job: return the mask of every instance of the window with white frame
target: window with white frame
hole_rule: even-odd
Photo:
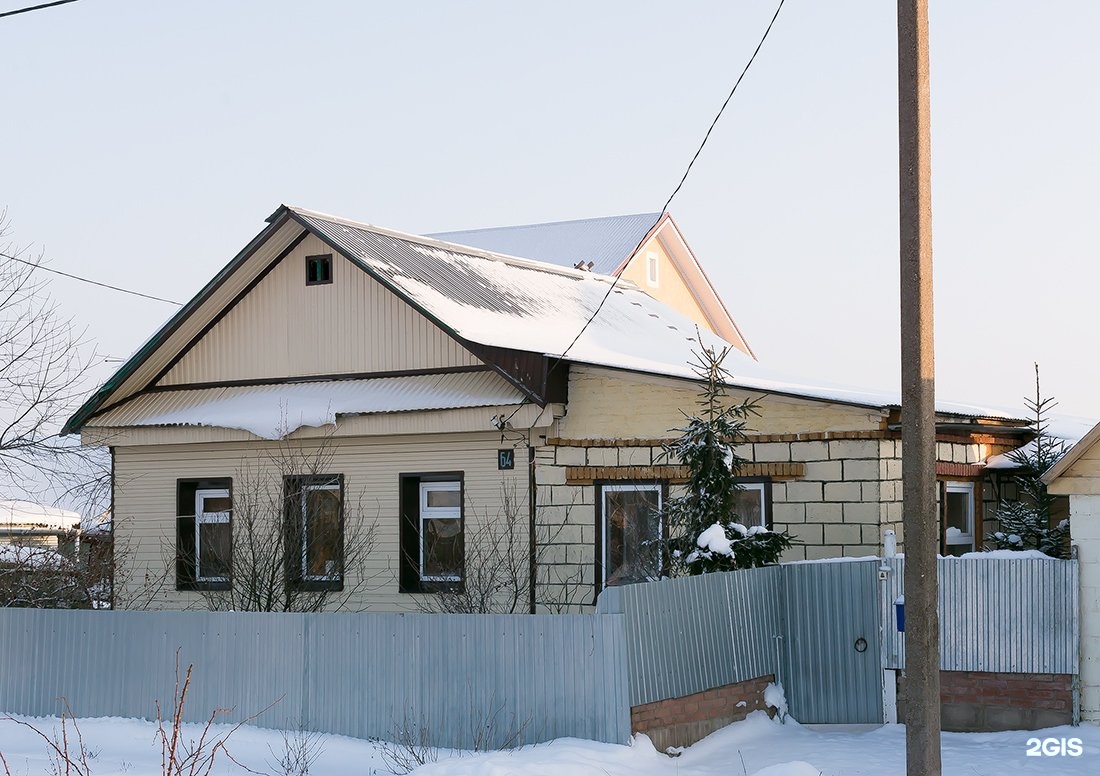
[[[949,482],[942,483],[940,505],[943,530],[944,554],[957,556],[975,550],[975,486],[973,482]]]
[[[229,563],[232,543],[230,517],[231,504],[229,489],[197,489],[195,495],[195,581],[200,583],[225,582],[229,580]]]
[[[646,258],[646,273],[647,285],[656,289],[659,285],[659,258],[657,254],[650,252]]]
[[[661,541],[663,537],[660,514],[663,502],[662,484],[658,483],[638,484],[605,484],[600,488],[601,558],[601,580],[604,586],[618,585],[657,579],[662,572],[662,552]]]
[[[768,495],[770,483],[765,481],[738,482],[739,488],[735,495],[735,511],[738,522],[748,527],[755,526],[767,527],[769,518],[767,512],[769,500]]]
[[[458,582],[462,580],[463,557],[462,504],[461,481],[428,481],[420,483],[419,534],[419,575],[422,582]]]
[[[343,475],[293,475],[284,479],[286,519],[287,563],[287,582],[299,590],[340,590],[343,584]]]
[[[228,590],[231,582],[232,546],[232,478],[179,479],[176,483],[176,541],[175,554],[176,588],[180,590]]]

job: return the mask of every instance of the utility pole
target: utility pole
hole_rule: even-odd
[[[906,619],[906,750],[907,776],[937,776],[941,773],[939,640],[937,558],[939,535],[935,496],[935,428],[930,143],[930,98],[927,0],[898,0],[901,323],[902,439],[904,575]]]

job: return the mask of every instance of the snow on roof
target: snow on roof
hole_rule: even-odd
[[[2,500],[0,504],[0,531],[4,528],[35,528],[64,531],[75,530],[80,526],[81,516],[76,512],[19,500]]]
[[[38,546],[30,546],[6,544],[0,544],[0,566],[19,567],[25,569],[58,569],[63,568],[70,562],[63,556],[54,550]]]
[[[316,427],[335,424],[337,414],[360,414],[472,407],[510,406],[521,403],[524,395],[493,371],[457,373],[349,380],[306,382],[165,391],[143,394],[92,419],[87,425],[106,427],[190,425],[240,429],[268,439],[278,439],[301,427]]]
[[[502,227],[434,233],[426,236],[444,241],[573,268],[580,262],[593,264],[592,271],[603,274],[611,274],[630,256],[653,226],[658,222],[662,214],[658,212]]]
[[[301,222],[352,260],[360,263],[401,295],[463,339],[476,343],[560,357],[566,352],[569,361],[697,380],[690,363],[697,360],[699,342],[719,350],[730,346],[726,342],[627,281],[593,272],[584,272],[388,230],[299,208],[289,208]],[[900,405],[899,391],[877,391],[809,380],[772,370],[732,347],[725,364],[733,385],[749,389],[879,408]],[[1017,418],[1019,414],[959,403],[937,402],[938,411],[970,417]],[[588,323],[598,308],[600,313]]]
[[[1047,432],[1050,436],[1065,441],[1067,450],[1081,440],[1095,424],[1095,421],[1073,416],[1063,416],[1055,415],[1048,418]],[[1009,453],[991,456],[986,460],[985,465],[987,469],[1016,469],[1021,467],[1013,458],[1021,455],[1028,457],[1033,456],[1037,449],[1037,440],[1033,440]]]

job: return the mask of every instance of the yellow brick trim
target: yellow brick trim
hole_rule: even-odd
[[[666,480],[672,483],[682,483],[688,480],[688,467],[680,465],[656,465],[652,466],[566,466],[566,484],[575,485],[586,485],[598,480]],[[740,476],[751,477],[770,477],[774,479],[792,479],[805,477],[805,464],[800,462],[788,463],[747,463],[740,472]]]
[[[682,483],[687,481],[689,469],[685,466],[658,465],[656,466],[630,466],[618,467],[604,466],[600,467],[586,466],[572,466],[566,467],[566,484],[581,485],[591,484],[597,480],[666,480],[672,483]]]

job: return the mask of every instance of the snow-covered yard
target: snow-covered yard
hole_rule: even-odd
[[[514,751],[445,756],[414,771],[418,776],[504,776],[514,774],[528,776],[653,776],[672,774],[679,776],[885,776],[904,773],[904,726],[893,725],[865,732],[813,729],[789,722],[784,726],[758,711],[743,722],[735,723],[671,758],[656,751],[645,737],[637,737],[632,746],[617,746],[573,739],[563,739]],[[1086,725],[1035,731],[943,735],[944,776],[1002,776],[1010,772],[1073,776],[1100,772],[1100,728]],[[90,771],[97,776],[161,773],[161,751],[154,723],[129,719],[103,718],[78,721],[88,751]],[[308,771],[311,776],[382,776],[391,773],[378,743],[336,736],[316,738],[318,756]],[[215,774],[261,773],[282,776],[286,771],[278,764],[287,746],[283,734],[275,731],[242,726],[229,739],[228,750],[239,766],[220,754]],[[31,730],[8,719],[0,721],[0,749],[13,776],[51,773],[47,745]],[[1028,756],[1029,738],[1081,739],[1082,754]],[[58,728],[58,719],[21,719],[48,733]],[[186,725],[185,735],[198,737],[201,726]],[[216,734],[228,732],[229,726],[217,726]]]

